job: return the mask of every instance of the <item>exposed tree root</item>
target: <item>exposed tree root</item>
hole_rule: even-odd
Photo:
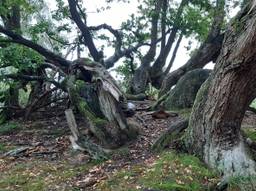
[[[152,146],[152,150],[157,151],[157,152],[163,150],[165,147],[179,138],[180,133],[185,130],[188,126],[188,121],[187,119],[183,119],[185,120],[178,121],[173,124],[154,142]]]
[[[88,152],[90,156],[94,159],[98,160],[99,159],[108,159],[107,154],[106,150],[105,150],[98,145],[92,142],[89,138],[84,135],[82,135],[79,131],[77,127],[77,125],[72,109],[67,109],[65,112],[65,113],[69,128],[71,129],[72,135],[71,137],[70,135],[70,140],[74,149],[79,150],[84,152],[84,151]]]

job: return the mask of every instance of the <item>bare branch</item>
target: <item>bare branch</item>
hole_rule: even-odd
[[[103,55],[98,51],[93,41],[92,35],[91,34],[87,26],[82,20],[77,9],[77,2],[74,0],[68,0],[70,12],[71,13],[72,19],[76,24],[77,26],[80,30],[84,39],[85,43],[85,44],[88,48],[90,53],[92,56],[94,60],[94,61],[99,62],[101,61]]]

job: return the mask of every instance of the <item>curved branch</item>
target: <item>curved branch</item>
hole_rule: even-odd
[[[153,65],[151,68],[151,77],[155,77],[161,75],[163,66],[165,65],[166,61],[167,58],[171,50],[176,37],[178,32],[179,31],[181,26],[182,14],[185,8],[189,2],[189,0],[182,0],[177,11],[176,18],[175,16],[173,27],[170,35],[165,46],[161,50],[159,55],[153,64]]]
[[[6,35],[12,39],[12,42],[26,46],[36,51],[47,59],[51,61],[51,62],[56,64],[57,63],[62,66],[67,67],[69,67],[71,64],[71,62],[65,59],[58,55],[57,55],[49,50],[33,42],[22,37],[22,36],[15,33],[11,31],[6,29],[2,26],[0,24],[0,33],[2,33]]]
[[[62,89],[63,90],[65,89],[61,84],[51,79],[45,77],[39,76],[33,76],[18,74],[8,74],[6,75],[1,75],[1,77],[8,78],[16,80],[34,81],[46,81],[50,83],[51,83],[58,88]]]
[[[98,51],[93,41],[92,35],[91,35],[90,31],[87,26],[82,20],[77,9],[77,2],[74,0],[68,0],[71,16],[73,20],[76,24],[77,26],[80,30],[84,39],[86,47],[87,46],[89,50],[89,51],[93,58],[95,62],[100,62],[102,58],[102,54]]]

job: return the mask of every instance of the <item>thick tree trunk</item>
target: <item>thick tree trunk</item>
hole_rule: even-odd
[[[160,0],[155,0],[155,8],[154,10],[156,14],[153,14],[152,18],[151,19],[151,26],[152,24],[151,31],[151,45],[147,53],[146,54],[142,59],[140,67],[136,70],[132,79],[131,82],[130,92],[133,94],[136,94],[145,93],[149,80],[149,71],[151,62],[153,61],[156,53],[156,51],[158,27],[159,13],[161,9],[162,5],[162,1]]]
[[[222,171],[225,177],[237,175],[256,175],[256,170],[255,162],[252,158],[242,137],[240,131],[241,123],[246,110],[251,102],[256,97],[256,85],[254,82],[256,79],[256,42],[256,23],[255,10],[248,12],[251,7],[247,6],[238,15],[235,20],[231,23],[226,32],[223,46],[214,71],[208,80],[204,83],[199,92],[195,101],[189,123],[188,131],[186,133],[185,140],[188,150],[202,158],[207,164]]]
[[[158,89],[160,89],[163,82],[166,76],[170,72],[170,68],[171,69],[176,58],[177,53],[180,46],[180,44],[183,38],[183,34],[181,33],[176,43],[174,50],[173,50],[171,59],[167,67],[164,71],[160,72],[159,73],[159,74],[155,76],[151,76],[151,82],[154,87]]]
[[[9,94],[5,103],[5,106],[7,107],[3,112],[3,116],[4,114],[7,119],[10,119],[16,115],[16,110],[12,108],[19,108],[19,85],[11,85],[9,89]],[[18,32],[20,32],[21,25],[20,24],[20,9],[19,5],[15,5],[17,6],[12,6],[9,13],[5,15],[0,15],[0,16],[2,19],[5,27],[9,30],[14,30]],[[5,0],[0,3],[2,7],[3,6],[6,6],[6,2],[7,3]]]

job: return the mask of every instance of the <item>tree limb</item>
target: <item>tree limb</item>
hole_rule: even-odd
[[[55,54],[47,49],[31,41],[24,38],[20,35],[16,34],[13,32],[4,28],[4,27],[0,25],[0,33],[2,33],[6,35],[12,39],[12,42],[26,46],[36,51],[50,61],[55,64],[57,63],[62,66],[67,67],[69,67],[71,64],[71,62],[65,59],[60,56]]]
[[[225,9],[225,1],[223,0],[217,0],[215,10],[214,16],[211,28],[206,39],[199,48],[196,53],[192,55],[190,59],[186,62],[187,63],[178,69],[168,74],[163,81],[161,89],[159,95],[161,96],[165,93],[169,91],[173,85],[175,85],[180,78],[189,71],[195,69],[204,67],[205,65],[211,61],[215,61],[219,55],[223,40],[225,34],[221,34],[221,26],[222,26],[225,14],[224,7]]]
[[[94,61],[99,62],[102,60],[102,56],[103,56],[97,49],[93,41],[92,35],[91,35],[90,31],[87,26],[82,20],[77,9],[77,2],[74,0],[68,0],[70,13],[73,20],[76,24],[77,26],[80,30],[84,39],[85,43],[85,44],[88,48],[90,53],[92,56],[94,60]]]
[[[33,81],[46,81],[50,83],[51,83],[57,87],[61,89],[65,89],[61,84],[51,79],[45,77],[39,76],[33,76],[18,74],[9,74],[5,75],[2,75],[1,77],[13,79],[18,80]]]

